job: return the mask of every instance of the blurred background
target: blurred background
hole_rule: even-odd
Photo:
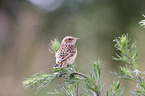
[[[65,36],[70,35],[80,38],[77,42],[78,51],[78,55],[76,59],[76,64],[79,70],[84,70],[86,74],[92,71],[92,67],[91,64],[92,60],[101,59],[104,63],[104,69],[102,74],[101,81],[105,81],[105,86],[103,92],[104,95],[110,87],[113,81],[116,77],[111,74],[110,71],[118,71],[118,66],[121,65],[121,62],[117,62],[112,60],[112,56],[115,56],[116,51],[112,42],[114,38],[120,36],[125,33],[128,33],[132,41],[137,41],[137,45],[139,52],[138,61],[139,69],[143,71],[145,68],[145,43],[144,45],[145,37],[145,30],[137,23],[141,20],[145,18],[141,15],[145,12],[145,0],[0,0],[0,96],[54,96],[47,94],[48,90],[52,92],[57,86],[57,83],[61,81],[58,80],[54,81],[50,86],[45,88],[41,90],[35,95],[36,91],[35,92],[36,88],[28,90],[25,90],[22,86],[22,81],[27,78],[36,73],[44,72],[48,73],[53,71],[49,69],[55,64],[55,58],[48,50],[48,45],[52,39],[57,37],[61,41]],[[125,96],[131,95],[129,90],[134,90],[136,86],[133,82],[129,82],[124,79],[121,83],[124,88],[125,92]]]

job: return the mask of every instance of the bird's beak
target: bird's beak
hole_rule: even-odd
[[[79,38],[76,38],[77,41]]]

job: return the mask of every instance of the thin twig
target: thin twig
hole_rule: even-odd
[[[73,77],[75,76],[73,75],[79,75],[85,78],[87,78],[87,76],[81,73],[77,72],[74,72],[70,74],[71,79]],[[98,93],[98,89],[95,93],[98,95],[96,96],[100,96],[99,91]],[[93,82],[92,82],[93,84],[95,83]],[[97,90],[97,85],[96,88]],[[76,92],[77,94],[77,89]],[[78,94],[77,96],[79,96]]]
[[[76,92],[76,96],[79,96],[78,90],[78,86],[77,85]]]
[[[70,77],[73,77],[75,75],[79,75],[85,78],[87,78],[87,76],[81,73],[78,72],[74,72],[70,74]]]

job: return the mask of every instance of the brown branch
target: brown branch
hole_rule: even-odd
[[[70,74],[71,79],[73,77],[75,76],[73,75],[79,75],[85,78],[87,78],[87,76],[81,73],[77,72],[74,72]]]

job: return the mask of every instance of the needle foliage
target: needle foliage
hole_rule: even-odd
[[[112,84],[106,94],[102,94],[103,86],[104,88],[105,84],[103,81],[100,81],[102,70],[103,72],[103,67],[104,65],[102,61],[103,60],[98,59],[94,61],[93,60],[92,65],[93,73],[85,74],[86,73],[80,71],[75,65],[75,64],[70,65],[66,67],[60,68],[52,68],[53,72],[51,73],[38,73],[33,75],[29,78],[25,79],[22,83],[25,88],[30,88],[37,87],[38,89],[37,88],[38,91],[46,86],[51,87],[48,85],[56,79],[60,79],[63,80],[63,84],[56,84],[60,87],[58,89],[54,89],[54,92],[46,92],[49,94],[62,94],[65,96],[112,96],[123,96],[123,91],[120,87],[121,83],[120,84],[120,80],[116,80],[112,81]],[[118,61],[122,61],[125,63],[124,66],[120,66],[119,68],[119,72],[112,72],[114,75],[118,77],[118,79],[124,79],[133,81],[137,83],[137,86],[135,90],[131,92],[133,96],[145,96],[145,85],[144,78],[139,76],[141,75],[139,74],[144,74],[144,72],[139,71],[137,64],[138,52],[136,45],[136,42],[130,44],[130,40],[128,39],[128,35],[125,35],[125,34],[121,36],[114,39],[113,42],[115,43],[114,47],[118,50],[118,53],[116,53],[116,57],[113,57],[113,59]],[[56,39],[55,39],[51,41],[50,48],[52,49],[49,49],[55,57],[55,53],[58,51],[60,44],[60,42]],[[81,85],[82,83],[81,82],[86,85],[83,88]],[[81,88],[83,91],[82,93],[80,90]]]

